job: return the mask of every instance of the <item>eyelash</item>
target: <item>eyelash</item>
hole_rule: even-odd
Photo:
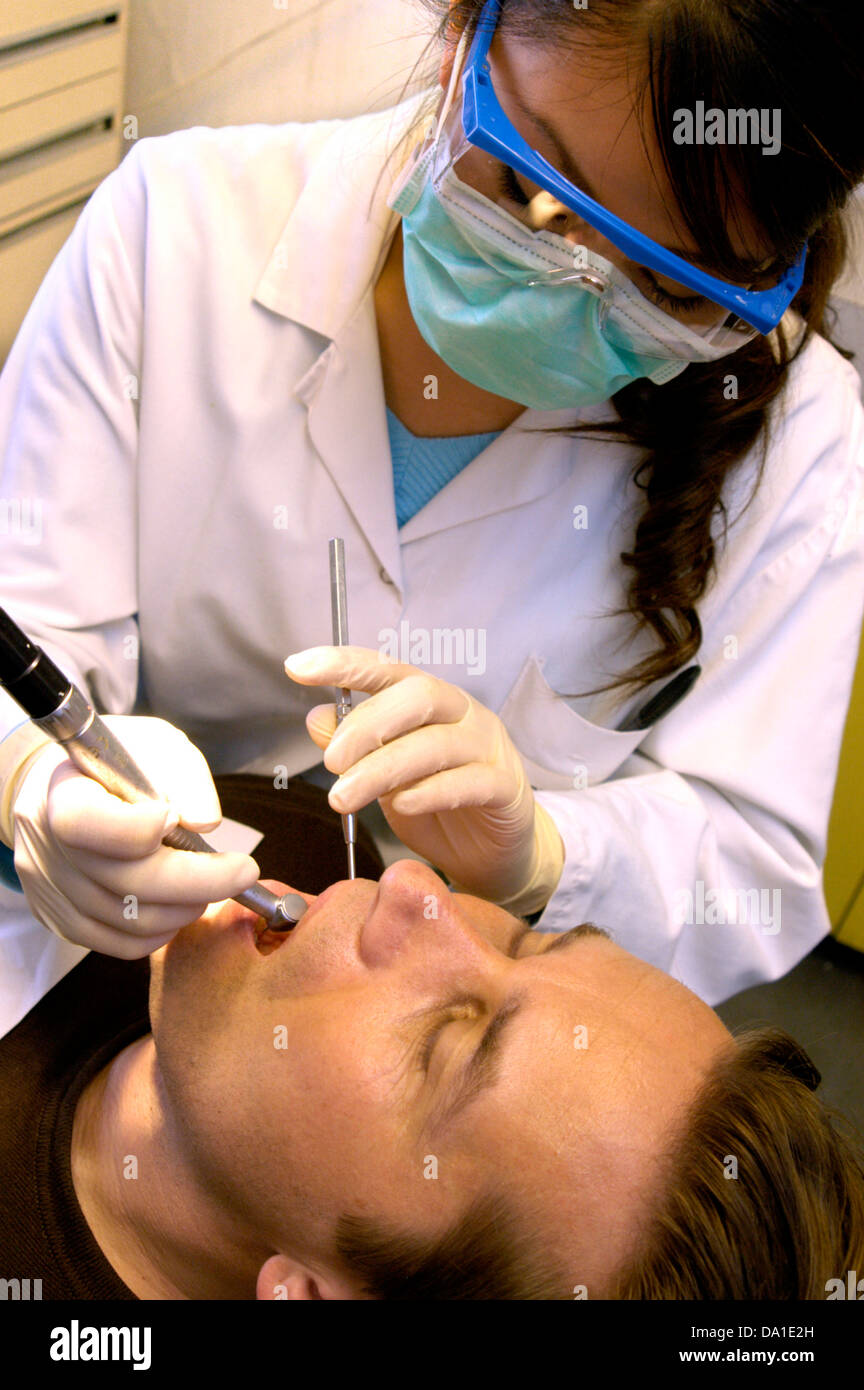
[[[687,297],[677,297],[669,295],[665,292],[655,283],[651,281],[650,286],[652,302],[673,313],[680,313],[701,307],[706,303],[704,297],[698,295]]]
[[[706,303],[703,296],[678,297],[672,296],[664,291],[652,280],[649,287],[651,292],[645,296],[658,306],[673,313],[684,313],[702,306]],[[500,165],[499,192],[508,195],[521,206],[528,206],[530,199],[526,197],[516,179],[513,169],[509,166]]]
[[[438,1036],[449,1023],[470,1016],[466,1011],[468,1005],[451,1005],[440,1011],[430,1026],[425,1032],[421,1041],[418,1059],[418,1067],[427,1074]]]
[[[527,206],[530,201],[524,194],[516,179],[513,169],[509,166],[501,165],[499,191],[511,197],[522,206]]]
[[[468,1010],[474,1013],[474,1006],[466,1001],[461,1003],[448,1005],[438,1011],[421,1038],[418,1049],[417,1062],[419,1070],[427,1074],[436,1042],[439,1035],[449,1023],[470,1017]],[[523,936],[517,938],[511,959],[516,959]]]

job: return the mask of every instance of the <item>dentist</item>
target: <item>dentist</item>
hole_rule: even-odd
[[[536,0],[427,0],[441,18],[441,82],[384,111],[343,120],[191,130],[138,142],[93,195],[35,298],[0,378],[1,496],[39,509],[40,532],[8,526],[0,555],[0,599],[17,621],[111,718],[166,802],[130,809],[81,776],[0,700],[0,836],[9,850],[0,906],[7,1027],[90,948],[128,957],[152,952],[204,906],[240,891],[259,875],[245,853],[192,857],[159,845],[172,821],[206,833],[220,818],[210,771],[338,780],[329,795],[333,811],[355,811],[377,798],[398,837],[459,885],[557,932],[587,919],[612,925],[621,945],[675,975],[710,1004],[790,969],[830,928],[820,881],[830,807],[864,608],[864,432],[856,373],[828,341],[827,298],[844,262],[843,205],[864,174],[864,139],[847,112],[861,85],[862,18],[842,0],[820,6],[752,0],[744,27],[733,4]],[[782,148],[681,144],[676,113],[700,101],[723,110],[782,109]],[[329,625],[325,541],[345,537],[354,648],[321,647]],[[699,679],[685,698],[648,726],[635,715],[698,657]],[[338,731],[320,686],[365,692]],[[745,905],[763,889],[778,890],[783,918],[769,930]],[[123,903],[139,889],[137,917]]]

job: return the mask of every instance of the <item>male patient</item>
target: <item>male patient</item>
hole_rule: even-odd
[[[0,1044],[0,1247],[3,1277],[41,1279],[43,1299],[823,1298],[828,1280],[864,1266],[864,1166],[812,1093],[819,1076],[793,1041],[774,1029],[734,1040],[713,1011],[680,983],[625,951],[591,923],[553,937],[481,899],[452,893],[426,865],[402,859],[379,878],[337,882],[317,898],[291,934],[256,938],[262,922],[233,901],[215,905],[151,957],[149,964],[91,955],[56,986]]]

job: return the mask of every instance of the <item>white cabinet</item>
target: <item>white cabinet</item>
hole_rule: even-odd
[[[122,157],[122,108],[126,54],[127,3],[87,4],[80,0],[4,0],[0,16],[0,364],[6,357],[28,306],[56,254],[68,236],[90,194]]]

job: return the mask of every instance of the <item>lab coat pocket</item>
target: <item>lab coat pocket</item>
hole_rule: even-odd
[[[602,782],[614,772],[646,735],[648,730],[618,731],[590,723],[548,685],[537,658],[533,656],[528,659],[498,713],[522,758],[532,787],[539,790],[579,789]]]

